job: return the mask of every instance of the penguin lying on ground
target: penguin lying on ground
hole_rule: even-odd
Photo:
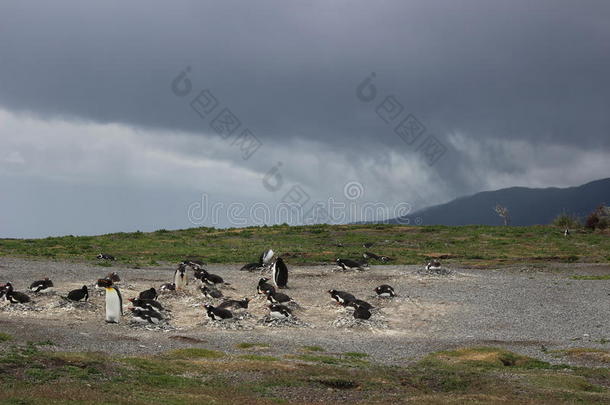
[[[275,261],[272,266],[272,275],[275,286],[280,289],[287,288],[288,276],[288,269],[282,258],[278,257]]]
[[[266,295],[267,295],[267,301],[271,304],[277,304],[290,302],[293,300],[288,295],[281,293],[269,290]]]
[[[6,300],[13,304],[20,303],[25,303],[30,302],[30,297],[22,292],[15,291],[11,283],[7,282],[3,287],[3,294]]]
[[[105,295],[106,323],[118,323],[120,319],[123,314],[122,299],[121,293],[117,287],[113,285],[112,281],[108,279],[98,279],[97,286],[105,289],[106,294]]]
[[[366,320],[370,318],[371,316],[370,310],[362,306],[357,306],[354,311],[353,315],[355,319],[361,319]]]
[[[223,297],[223,296],[222,292],[212,287],[209,287],[204,285],[200,287],[200,290],[205,297],[208,298],[213,298],[217,299]]]
[[[332,299],[338,303],[343,305],[347,305],[348,302],[356,300],[355,296],[349,293],[342,291],[331,289],[332,290],[328,290],[328,292],[331,296]]]
[[[205,307],[207,315],[210,319],[215,320],[220,320],[229,319],[233,317],[232,312],[226,309],[222,308],[217,308],[211,305],[207,304],[203,307]]]
[[[97,259],[104,260],[109,260],[114,261],[115,259],[115,257],[109,254],[101,253],[97,255]]]
[[[218,305],[218,308],[229,309],[229,308],[238,309],[247,309],[249,304],[249,298],[244,298],[241,300],[227,300]]]
[[[363,252],[363,257],[365,260],[370,259],[377,260],[383,262],[387,262],[393,260],[386,256],[380,256],[375,254],[371,252],[365,252],[364,254]]]
[[[141,299],[155,300],[158,298],[158,294],[154,287],[151,287],[150,289],[140,292],[138,298]],[[112,282],[109,283],[112,284]]]
[[[356,309],[360,307],[370,310],[374,308],[371,304],[365,301],[359,299],[355,299],[350,301],[345,304],[346,307],[350,307]]]
[[[337,264],[344,270],[351,270],[355,269],[359,270],[363,270],[368,264],[349,259],[343,259],[339,258],[337,259],[336,260]]]
[[[229,284],[224,282],[223,278],[215,274],[210,274],[207,270],[203,269],[200,269],[195,271],[195,278],[199,279],[201,282],[212,286],[223,284]]]
[[[29,286],[30,291],[37,293],[44,293],[52,291],[54,286],[52,281],[47,277],[43,278],[45,279],[35,281]]]
[[[269,315],[273,318],[280,319],[286,319],[292,317],[292,313],[290,309],[287,307],[283,305],[279,304],[272,304],[268,306],[270,311]]]
[[[145,299],[137,299],[131,298],[127,300],[130,301],[135,309],[145,310],[152,309],[158,311],[162,311],[164,310],[163,306],[159,302],[155,300]]]
[[[81,300],[88,301],[89,295],[88,289],[86,285],[83,285],[82,288],[73,290],[69,292],[66,298],[68,300],[76,302],[81,301]]]
[[[160,292],[164,293],[165,292],[169,292],[174,291],[176,290],[176,286],[175,283],[165,283],[160,286]]]
[[[260,294],[265,294],[269,291],[275,292],[275,288],[270,284],[266,282],[270,280],[269,279],[264,277],[259,280],[257,287],[257,293]]]
[[[441,265],[440,261],[435,259],[435,260],[430,261],[426,266],[426,270],[433,270],[433,271],[442,269],[441,268]]]
[[[375,291],[378,296],[382,298],[391,298],[396,296],[393,287],[389,286],[391,285],[384,284],[375,288]]]
[[[115,284],[120,282],[121,280],[117,272],[112,272],[107,274],[106,278],[110,280]]]
[[[254,263],[248,263],[241,267],[240,270],[241,271],[247,271],[252,272],[257,270],[261,268],[261,264],[258,262]]]
[[[163,319],[163,316],[158,312],[153,309],[149,309],[129,308],[132,313],[133,319],[139,322],[157,324]]]

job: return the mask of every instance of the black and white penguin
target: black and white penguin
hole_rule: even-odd
[[[4,289],[4,296],[6,300],[13,304],[19,303],[23,304],[24,303],[30,302],[30,297],[24,293],[15,291],[11,283],[7,282],[4,286],[3,291]]]
[[[384,284],[375,288],[375,291],[378,297],[385,298],[391,298],[396,296],[394,289],[390,285]]]
[[[266,267],[270,265],[275,252],[271,249],[265,250],[267,251],[262,252],[259,258],[259,263],[261,267]]]
[[[272,304],[268,306],[270,311],[269,315],[273,318],[280,319],[285,319],[289,318],[293,315],[292,314],[291,310],[287,307],[283,305],[279,304]]]
[[[107,274],[106,278],[110,280],[115,284],[120,282],[121,280],[117,272],[112,272]]]
[[[267,291],[271,291],[275,292],[275,287],[268,283],[269,279],[265,277],[264,277],[259,280],[257,287],[257,293],[260,294],[267,294]]]
[[[35,281],[31,284],[29,288],[31,292],[38,293],[46,293],[52,291],[54,286],[52,281],[47,277],[43,279]]]
[[[355,300],[356,300],[355,296],[347,292],[331,289],[332,290],[328,290],[328,292],[333,300],[340,304],[345,305],[349,302]]]
[[[267,301],[271,304],[277,304],[286,303],[292,301],[291,297],[285,294],[279,292],[271,291],[267,291]]]
[[[370,318],[371,316],[371,312],[366,308],[361,306],[357,306],[354,311],[353,315],[355,319],[361,319],[366,320]]]
[[[374,308],[371,304],[365,301],[359,299],[355,299],[350,301],[345,304],[346,307],[350,307],[356,309],[360,307],[370,310]]]
[[[182,263],[184,263],[193,268],[202,268],[206,263],[199,259],[192,258],[188,258],[182,261]]]
[[[73,301],[77,302],[82,300],[87,301],[88,301],[89,295],[88,289],[86,285],[83,285],[82,288],[73,290],[69,292],[66,298],[71,301]]]
[[[272,267],[272,275],[275,286],[280,289],[287,288],[288,276],[288,269],[282,258],[278,257],[274,263]]]
[[[371,248],[374,244],[374,242],[366,242],[362,244],[363,248],[367,249]]]
[[[570,236],[570,232],[568,228],[567,227],[564,231],[564,236],[566,237]]]
[[[121,294],[118,288],[113,284],[111,280],[107,279],[99,279],[97,283],[98,287],[104,288],[106,293],[105,301],[106,317],[106,323],[118,323],[122,315],[123,315],[122,298]]]
[[[435,260],[430,261],[426,266],[426,270],[431,270],[435,271],[440,270],[442,266],[441,265],[440,261],[435,259]]]
[[[164,309],[160,302],[155,300],[140,299],[136,299],[130,298],[129,300],[134,308],[144,310],[152,309],[158,311],[163,311]]]
[[[369,260],[370,259],[379,261],[383,262],[387,262],[392,260],[392,259],[386,256],[381,256],[371,252],[365,252],[364,254],[363,252],[363,257],[365,260]]]
[[[210,299],[215,298],[213,299],[218,299],[223,297],[223,293],[217,289],[204,285],[200,287],[200,290],[205,297]]]
[[[148,309],[130,308],[134,320],[145,323],[158,324],[164,317],[158,312],[152,309]]]
[[[227,308],[240,309],[247,309],[249,304],[250,299],[248,298],[244,298],[241,300],[226,300],[221,303],[218,307],[218,308],[229,309]]]
[[[351,269],[363,270],[363,268],[368,264],[349,259],[343,259],[337,258],[339,259],[336,259],[337,264],[344,270],[353,270]]]
[[[201,283],[213,286],[223,284],[229,284],[224,282],[223,278],[215,274],[210,273],[204,269],[200,269],[195,271],[195,278],[199,279]]]
[[[109,254],[101,253],[97,255],[97,259],[104,260],[109,260],[114,261],[115,259],[115,257]]]
[[[177,290],[176,289],[175,283],[165,283],[161,285],[159,289],[161,293],[164,293],[169,292]]]
[[[173,282],[175,285],[175,289],[178,290],[184,290],[188,284],[188,276],[186,272],[188,266],[184,263],[180,263],[174,273],[174,277]]]
[[[158,294],[155,288],[151,287],[150,289],[140,292],[138,298],[141,299],[155,300],[158,298]],[[112,284],[112,282],[109,283]]]
[[[232,312],[226,309],[222,308],[218,308],[208,304],[204,306],[207,312],[207,315],[210,319],[215,320],[220,320],[229,319],[233,317],[233,316]]]
[[[240,270],[241,271],[247,271],[252,272],[257,270],[261,268],[261,266],[260,262],[255,262],[257,263],[248,263],[241,267]]]

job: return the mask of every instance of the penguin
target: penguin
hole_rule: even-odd
[[[198,267],[198,268],[202,268],[206,263],[205,264],[202,260],[190,258],[188,258],[182,261],[182,263],[184,263],[193,268]]]
[[[567,227],[564,231],[564,236],[566,237],[570,236],[570,232],[568,228]]]
[[[273,291],[267,291],[267,301],[271,304],[279,304],[288,302],[292,301],[291,297],[285,294]]]
[[[113,285],[112,281],[105,279],[99,279],[97,283],[99,287],[105,288],[106,294],[105,300],[106,318],[106,323],[118,323],[120,320],[120,318],[123,314],[122,301],[122,297],[120,292],[118,288]]]
[[[375,291],[378,297],[385,298],[391,298],[396,296],[393,287],[389,286],[391,285],[384,284],[375,288],[374,292]]]
[[[349,259],[343,259],[337,258],[339,259],[336,259],[337,264],[344,270],[350,270],[354,269],[361,270],[366,266],[366,263],[363,263],[359,262]]]
[[[261,267],[265,267],[269,266],[274,255],[274,251],[271,249],[265,250],[267,251],[262,252],[260,257],[259,258],[259,263]]]
[[[260,294],[267,294],[267,291],[271,291],[275,292],[275,288],[270,284],[266,282],[270,280],[269,279],[264,277],[259,280],[257,287],[257,293]]]
[[[270,311],[269,315],[273,318],[278,319],[286,319],[292,317],[292,313],[290,309],[287,307],[283,305],[279,304],[272,304],[268,306]]]
[[[211,298],[209,299],[216,298],[214,299],[222,298],[223,296],[222,292],[212,287],[209,287],[204,285],[200,287],[200,289],[202,293],[206,298]]]
[[[106,277],[104,277],[110,280],[115,284],[121,281],[120,277],[119,276],[116,272],[110,272],[112,273],[108,273]]]
[[[287,288],[288,276],[288,269],[282,258],[278,257],[274,263],[272,267],[272,275],[274,283],[278,289],[282,289]]]
[[[212,305],[207,304],[204,306],[207,312],[207,315],[210,319],[215,320],[220,320],[229,319],[233,317],[233,316],[232,312],[226,309],[213,307]]]
[[[374,242],[366,242],[362,244],[363,248],[368,249],[374,245]]]
[[[430,261],[426,266],[426,270],[440,270],[441,268],[441,264],[439,260],[433,259],[435,260]]]
[[[54,286],[52,281],[47,277],[43,278],[45,279],[35,281],[31,284],[29,288],[31,292],[38,293],[46,293],[52,291]]]
[[[158,311],[162,311],[164,310],[163,306],[159,302],[155,300],[143,299],[137,299],[131,298],[127,300],[132,303],[132,304],[134,308],[142,310],[146,310],[151,309]]]
[[[15,291],[11,283],[7,282],[4,286],[4,295],[6,300],[13,304],[19,303],[21,304],[30,302],[30,297],[22,292]]]
[[[185,289],[188,284],[188,276],[186,272],[187,266],[185,263],[180,263],[177,269],[175,270],[173,282],[175,285],[175,289],[177,290],[181,290]]]
[[[348,302],[356,300],[355,296],[349,293],[332,289],[327,291],[331,296],[332,299],[338,303],[343,305],[347,305]]]
[[[223,278],[215,274],[204,272],[201,279],[202,282],[207,284],[213,286],[221,284],[229,284],[224,282]]]
[[[247,309],[249,304],[249,298],[244,298],[241,300],[227,300],[221,303],[218,307],[218,308],[229,309],[227,308],[242,309]]]
[[[353,315],[355,319],[359,319],[368,320],[371,316],[371,314],[369,310],[364,307],[360,306],[357,306],[354,311]]]
[[[158,296],[157,292],[154,287],[151,287],[150,289],[140,292],[138,297],[139,299],[143,299],[156,300]],[[111,282],[109,283],[112,284],[111,280],[107,280]]]
[[[175,283],[165,283],[160,286],[160,292],[164,293],[165,292],[175,291],[176,290],[176,286]]]
[[[101,253],[97,255],[97,259],[104,260],[109,260],[114,261],[115,259],[115,257],[109,254]]]
[[[69,292],[66,298],[71,301],[77,302],[83,300],[83,298],[85,302],[88,301],[89,295],[88,289],[86,285],[83,285],[82,288],[73,290]]]
[[[359,299],[355,299],[347,302],[346,307],[350,307],[356,309],[360,307],[370,310],[374,308],[371,304],[365,301]]]
[[[158,324],[164,317],[158,312],[152,309],[148,309],[130,308],[134,320],[145,323]]]
[[[387,262],[392,260],[392,259],[386,256],[382,256],[375,254],[371,252],[365,252],[364,254],[363,252],[363,257],[365,260],[370,259],[371,259],[383,262]]]
[[[261,267],[259,262],[255,263],[248,263],[241,267],[240,270],[241,271],[248,271],[250,272],[258,270]]]

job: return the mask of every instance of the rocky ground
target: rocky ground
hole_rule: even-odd
[[[269,344],[275,355],[289,354],[305,346],[319,346],[328,351],[367,353],[372,361],[390,364],[415,360],[430,352],[466,346],[496,346],[552,362],[576,361],[551,355],[555,350],[576,347],[607,349],[610,341],[610,280],[575,280],[572,275],[610,275],[609,265],[566,264],[522,265],[482,270],[451,267],[448,275],[424,274],[418,266],[374,266],[363,272],[342,272],[331,266],[290,266],[289,289],[283,290],[299,304],[294,310],[296,321],[280,325],[263,321],[268,312],[264,299],[256,294],[256,284],[261,274],[237,271],[241,265],[211,265],[207,270],[222,276],[230,285],[221,287],[225,296],[237,299],[252,298],[249,309],[236,312],[236,319],[226,322],[210,322],[204,315],[203,304],[221,302],[207,299],[196,289],[198,282],[192,279],[188,291],[163,295],[158,299],[169,311],[167,321],[158,326],[134,324],[129,314],[127,298],[135,297],[139,291],[170,281],[173,274],[172,265],[143,269],[135,269],[50,261],[37,261],[0,257],[0,282],[11,281],[17,290],[25,292],[32,281],[45,277],[51,278],[56,285],[56,293],[41,295],[31,294],[32,303],[25,305],[0,304],[0,330],[22,341],[52,341],[57,351],[97,351],[120,354],[156,353],[170,349],[195,346],[232,352],[239,343],[257,342]],[[119,285],[124,298],[125,315],[119,325],[104,323],[104,292],[92,290],[89,303],[69,304],[61,296],[83,284],[91,286],[110,271],[117,271],[123,280]],[[376,306],[370,321],[354,321],[349,311],[333,303],[326,291],[332,288],[347,291]],[[380,284],[391,284],[399,296],[393,299],[376,299],[373,289]]]

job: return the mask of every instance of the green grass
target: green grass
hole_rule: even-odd
[[[0,333],[0,342],[4,342],[12,340],[12,336],[8,334],[4,333]]]
[[[304,345],[303,350],[310,352],[324,352],[325,350],[325,349],[319,346],[305,346]]]
[[[272,356],[244,355],[209,355],[217,352],[191,348],[152,356],[122,358],[101,353],[75,353],[49,352],[34,344],[10,344],[0,355],[0,404],[63,403],[149,403],[172,404],[192,403],[223,404],[330,403],[346,403],[346,394],[352,404],[419,403],[423,404],[460,403],[610,403],[610,371],[606,368],[591,368],[554,365],[504,350],[490,347],[477,347],[432,353],[415,364],[387,366],[372,363],[356,367],[353,362],[362,362],[362,353],[350,352],[335,356],[297,355],[281,360]]]
[[[603,275],[591,276],[579,275],[576,275],[571,277],[571,278],[577,280],[610,280],[610,275]]]
[[[251,342],[244,342],[236,344],[236,347],[240,349],[266,349],[270,347],[270,345],[265,343]]]
[[[549,261],[566,262],[580,261],[605,263],[609,262],[610,240],[607,234],[596,232],[579,232],[566,239],[559,228],[548,226],[511,227],[475,226],[410,226],[382,225],[332,225],[251,227],[238,229],[195,228],[171,231],[118,233],[95,236],[70,236],[39,239],[0,239],[0,255],[47,258],[59,260],[86,261],[105,266],[113,264],[95,260],[96,253],[103,252],[113,254],[117,259],[116,264],[137,267],[155,266],[159,263],[174,263],[187,257],[200,257],[210,263],[245,263],[257,259],[261,251],[271,247],[292,264],[313,264],[333,261],[338,257],[360,257],[363,251],[362,242],[375,242],[372,251],[394,258],[396,264],[420,264],[433,257],[475,265],[485,266],[526,261],[532,263]]]

